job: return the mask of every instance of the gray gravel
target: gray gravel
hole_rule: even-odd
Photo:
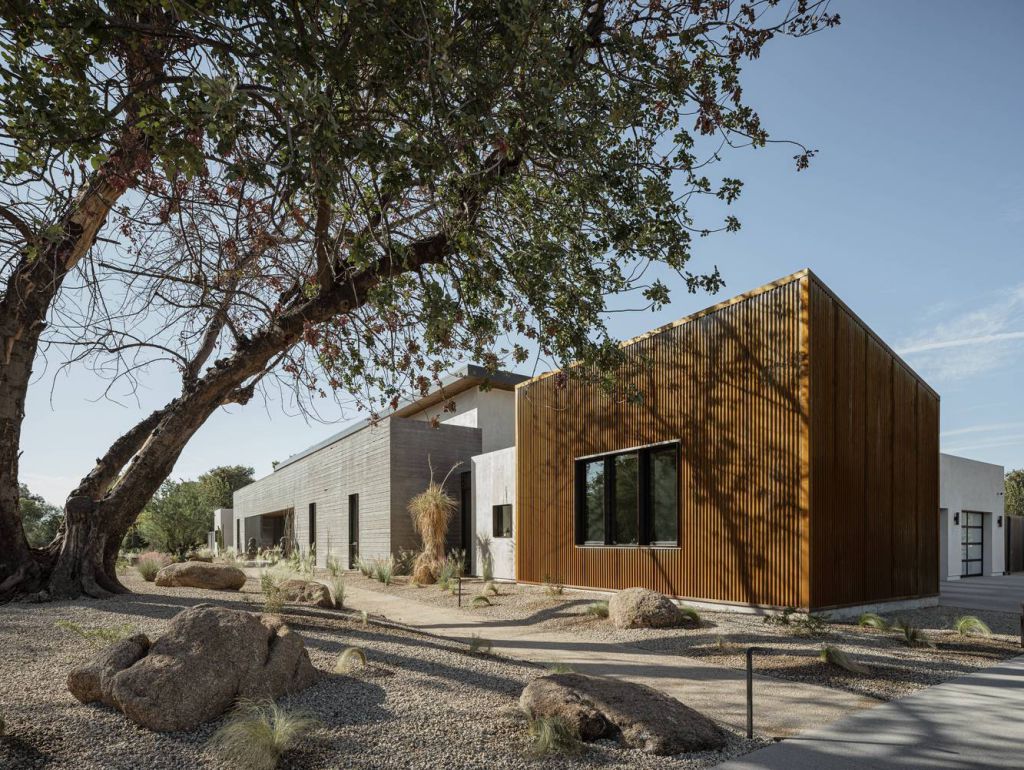
[[[305,637],[313,662],[325,675],[320,683],[286,701],[289,706],[309,710],[322,725],[281,763],[284,768],[510,768],[677,768],[708,767],[763,745],[733,735],[725,751],[674,758],[653,757],[604,742],[590,746],[579,757],[534,759],[527,754],[526,724],[516,705],[524,683],[546,671],[530,665],[489,656],[470,656],[463,647],[426,636],[363,623],[343,613],[289,607],[285,613],[287,622]],[[240,593],[157,587],[129,575],[125,582],[137,593],[104,601],[85,600],[37,605],[13,604],[0,606],[0,711],[7,723],[7,736],[0,739],[0,768],[72,768],[90,770],[226,767],[204,751],[204,743],[221,722],[217,720],[189,733],[158,734],[136,726],[118,712],[104,707],[80,705],[65,689],[67,671],[91,657],[96,648],[54,624],[62,619],[88,627],[129,625],[155,638],[178,611],[203,601],[256,611],[262,600],[255,580],[250,580]],[[352,676],[329,674],[338,654],[349,644],[366,649],[369,668]]]
[[[1020,654],[1019,616],[1007,613],[934,607],[886,615],[889,622],[899,618],[924,630],[936,649],[909,648],[899,644],[897,635],[859,627],[853,622],[829,622],[822,636],[806,636],[799,625],[782,626],[766,624],[761,616],[727,612],[701,611],[701,628],[617,630],[611,623],[584,614],[588,603],[609,598],[607,593],[570,590],[556,596],[542,586],[499,584],[500,596],[490,598],[492,606],[467,609],[468,600],[482,589],[480,581],[465,581],[463,607],[470,612],[505,621],[528,620],[536,630],[574,633],[593,641],[621,643],[656,652],[698,658],[724,667],[745,668],[744,648],[754,645],[768,649],[755,658],[759,673],[851,691],[885,700],[897,699],[912,692],[970,673]],[[455,608],[457,599],[435,587],[414,587],[402,579],[389,587],[357,574],[346,579],[361,588],[391,593],[433,605]],[[819,661],[819,653],[825,644],[837,647],[871,670],[867,675],[850,673]],[[951,629],[956,618],[967,613],[982,618],[994,631],[991,638],[963,638]]]

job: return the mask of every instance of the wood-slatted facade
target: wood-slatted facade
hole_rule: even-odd
[[[610,589],[645,586],[676,597],[749,605],[819,609],[929,596],[938,593],[938,395],[807,269],[625,343],[629,364],[623,371],[619,397],[568,373],[542,375],[517,386],[517,579]],[[679,547],[578,545],[576,538],[574,464],[578,458],[664,442],[679,442]]]

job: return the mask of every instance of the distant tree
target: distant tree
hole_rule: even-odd
[[[199,476],[198,482],[211,509],[222,508],[231,508],[233,504],[233,493],[255,481],[255,472],[252,467],[237,465],[231,466],[218,466]]]
[[[203,544],[211,527],[211,507],[200,482],[167,480],[160,487],[138,519],[138,531],[154,547],[183,558],[192,547]]]
[[[47,502],[40,496],[32,493],[25,484],[19,484],[19,506],[27,540],[32,547],[39,547],[51,541],[55,537],[64,514],[62,509]]]
[[[1024,516],[1024,469],[1018,469],[1007,472],[1005,476],[1005,490],[1004,509],[1006,514],[1019,515]]]

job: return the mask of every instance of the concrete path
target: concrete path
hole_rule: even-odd
[[[940,585],[940,605],[967,609],[1000,611],[1021,614],[1021,606],[1024,601],[1024,572],[1010,575],[974,577],[951,581],[943,581]]]
[[[745,730],[746,711],[745,672],[709,665],[697,659],[648,651],[637,645],[588,640],[580,634],[541,631],[527,623],[496,620],[472,612],[441,608],[406,598],[346,585],[345,605],[440,636],[466,641],[476,634],[492,642],[495,654],[538,663],[565,663],[582,673],[619,677],[650,685],[727,724]],[[877,706],[880,701],[815,685],[755,676],[754,687],[755,732],[771,736],[790,736],[828,723],[861,709]]]
[[[828,768],[834,770],[910,768],[1021,768],[1024,764],[1024,660],[1023,656],[963,678],[935,686],[870,710],[853,714],[829,726],[771,746],[720,766],[721,770],[745,770],[764,769],[795,770]]]

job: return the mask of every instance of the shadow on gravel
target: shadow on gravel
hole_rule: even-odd
[[[40,751],[31,744],[16,736],[5,736],[0,738],[0,767],[20,768],[25,767],[49,767],[53,762],[51,755]]]

